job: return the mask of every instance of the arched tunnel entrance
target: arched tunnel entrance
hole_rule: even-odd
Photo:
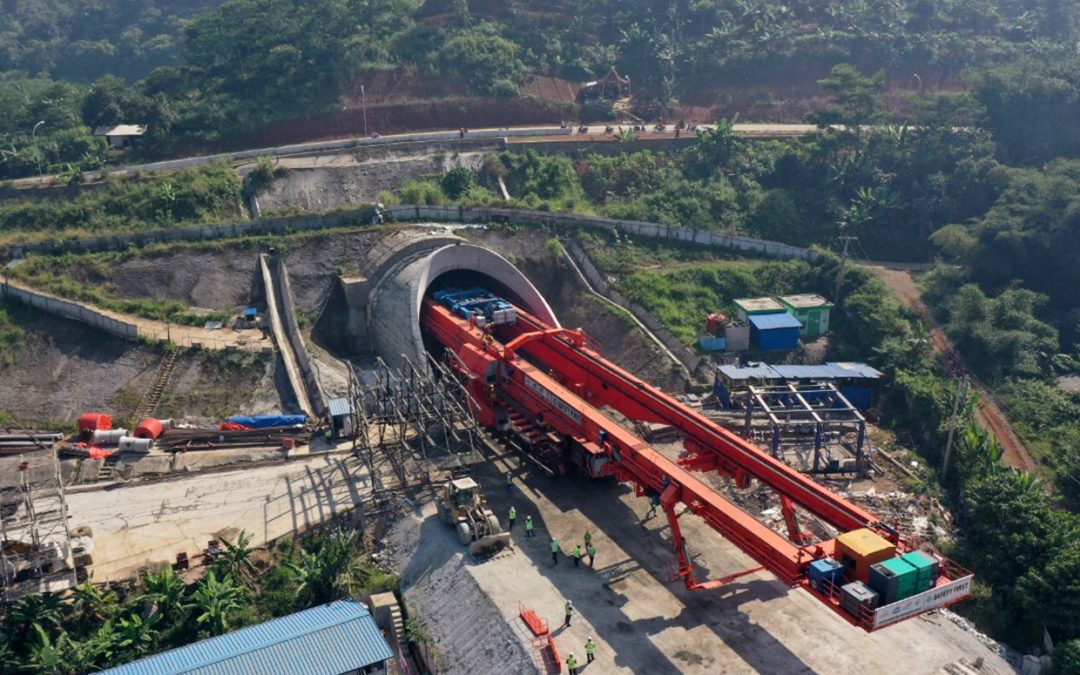
[[[439,289],[483,287],[517,304],[551,325],[560,326],[547,302],[532,283],[512,263],[493,251],[463,240],[447,244],[445,237],[433,242],[432,248],[418,252],[414,250],[399,262],[389,267],[382,277],[374,280],[368,304],[368,331],[374,351],[393,367],[402,368],[407,360],[418,366],[426,367],[426,355],[429,345],[425,344],[420,325],[420,313],[425,296]]]

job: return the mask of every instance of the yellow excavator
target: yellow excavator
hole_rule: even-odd
[[[491,555],[511,546],[510,534],[504,531],[497,517],[488,507],[482,491],[474,479],[467,476],[448,479],[442,486],[438,504],[439,516],[442,522],[454,528],[460,542],[468,547],[469,553],[475,557],[481,557]]]

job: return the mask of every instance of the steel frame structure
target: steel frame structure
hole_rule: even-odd
[[[866,437],[866,419],[832,383],[801,385],[788,383],[782,385],[750,386],[746,395],[744,434],[746,438],[753,438],[753,422],[758,411],[762,411],[769,422],[769,446],[774,457],[783,460],[785,448],[806,447],[805,436],[811,436],[813,449],[812,473],[832,473],[861,470],[865,467],[864,448]],[[822,466],[822,451],[830,445],[829,438],[834,435],[837,439],[850,428],[856,433],[854,466],[850,468]]]

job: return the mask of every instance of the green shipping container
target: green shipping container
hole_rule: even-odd
[[[916,593],[930,589],[939,573],[939,562],[931,556],[919,551],[913,551],[902,556],[901,559],[917,569],[917,584]]]
[[[894,558],[882,562],[881,565],[896,575],[896,600],[903,599],[915,594],[918,586],[918,569],[901,558]]]

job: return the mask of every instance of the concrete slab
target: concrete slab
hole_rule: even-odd
[[[473,577],[510,623],[517,619],[518,603],[527,603],[555,628],[562,623],[564,600],[571,600],[577,612],[570,628],[556,630],[556,642],[563,656],[573,651],[583,663],[585,640],[591,635],[598,644],[595,672],[768,673],[840,673],[895,672],[900,663],[906,673],[936,673],[949,664],[982,658],[982,673],[1011,673],[1014,669],[977,639],[940,616],[909,621],[870,635],[855,628],[804,591],[788,588],[765,572],[747,576],[718,590],[691,592],[666,578],[666,565],[673,558],[667,538],[667,523],[662,517],[643,520],[648,503],[614,481],[591,481],[582,477],[551,478],[502,458],[476,474],[502,521],[511,502],[518,508],[518,524],[512,536],[519,553],[471,568]],[[701,578],[718,577],[756,565],[698,519],[688,516],[681,521]],[[564,553],[581,540],[587,527],[598,550],[595,569],[576,567],[564,556],[552,566],[548,544],[551,533],[560,540]],[[526,540],[521,522],[528,513],[533,516],[538,536]],[[516,475],[514,492],[508,496],[502,474],[509,467]]]
[[[177,553],[183,551],[193,558],[201,553],[209,540],[223,534],[233,537],[242,529],[250,533],[254,546],[285,535],[298,533],[358,504],[370,491],[366,468],[355,459],[326,455],[284,464],[116,486],[100,490],[70,492],[67,499],[72,526],[89,525],[93,530],[95,542],[93,580],[99,582],[126,578],[143,566],[173,562]]]

